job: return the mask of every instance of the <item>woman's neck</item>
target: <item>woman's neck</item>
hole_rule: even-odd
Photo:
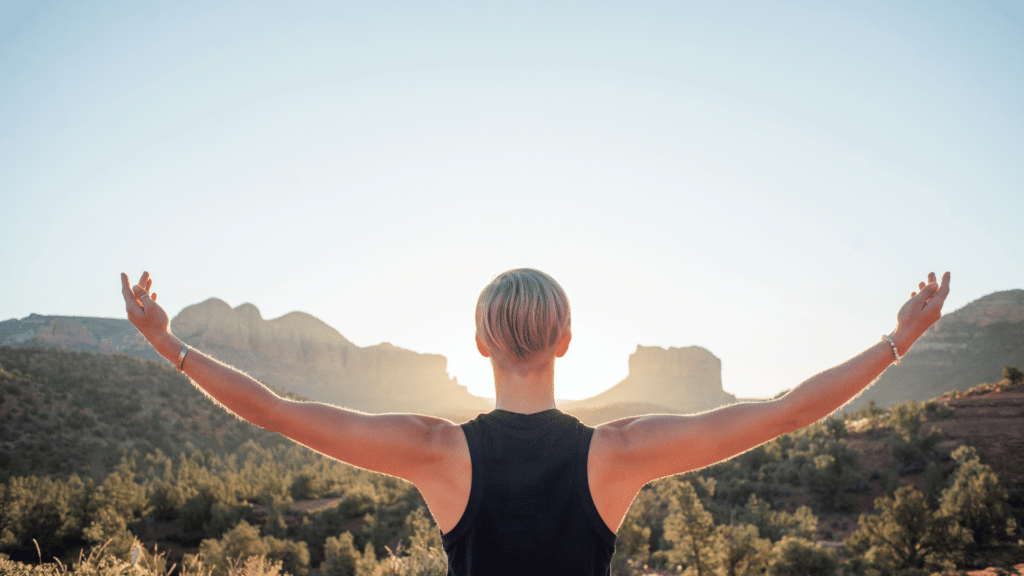
[[[495,381],[496,399],[496,408],[516,413],[531,414],[555,408],[554,389],[554,357],[550,362],[526,372],[521,372],[504,369],[492,361]]]

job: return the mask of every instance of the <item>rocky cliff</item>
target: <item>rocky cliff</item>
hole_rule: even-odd
[[[943,317],[919,339],[903,359],[900,366],[892,366],[882,376],[853,406],[861,406],[870,398],[883,406],[908,399],[926,400],[952,389],[965,390],[984,382],[994,382],[1000,379],[1002,365],[1024,366],[1024,290],[1017,289],[989,294]]]
[[[361,348],[351,343],[336,330],[309,314],[294,312],[268,322],[251,303],[233,308],[216,298],[188,307],[172,320],[172,330],[189,343],[271,385],[314,399],[368,411],[410,411],[444,416],[460,422],[493,407],[493,401],[474,396],[448,375],[444,356],[422,354],[385,344]],[[912,348],[899,367],[889,368],[871,389],[849,406],[854,409],[873,399],[882,406],[910,398],[926,400],[951,389],[965,390],[982,382],[997,381],[1003,365],[1024,366],[1024,289],[992,293],[942,317]],[[629,376],[609,390],[585,400],[560,404],[562,408],[592,423],[641,413],[660,412],[694,413],[737,401],[721,389],[721,361],[702,347],[668,348],[639,346],[629,359]],[[32,315],[0,322],[0,344],[15,346],[35,345],[101,353],[122,353],[155,360],[160,359],[134,327],[124,319]]]
[[[565,404],[565,409],[569,411],[600,408],[614,404],[658,405],[680,413],[690,413],[699,412],[735,402],[736,398],[722,389],[721,372],[721,361],[706,349],[695,346],[680,348],[667,348],[639,346],[629,358],[629,372],[624,380],[602,393],[584,400]]]
[[[57,316],[45,316],[34,313],[22,319],[11,319],[0,322],[0,345],[17,346],[35,346],[96,353],[121,353],[152,360],[161,359],[137,329],[127,319]]]
[[[214,298],[183,309],[171,322],[172,331],[189,344],[224,362],[242,369],[259,380],[313,399],[371,412],[404,411],[433,414],[442,414],[454,409],[485,411],[492,407],[492,402],[472,395],[447,374],[447,362],[444,356],[418,353],[385,343],[363,348],[354,345],[333,328],[309,314],[294,312],[272,320],[264,320],[255,305],[245,303],[233,309],[223,301]]]

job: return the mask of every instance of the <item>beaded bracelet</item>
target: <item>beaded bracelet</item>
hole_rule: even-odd
[[[899,366],[900,364],[901,357],[898,352],[897,346],[896,345],[889,335],[883,335],[882,338],[888,342],[892,348],[893,353],[895,360],[895,365]]]

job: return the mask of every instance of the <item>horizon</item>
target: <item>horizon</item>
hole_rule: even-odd
[[[448,372],[477,396],[494,395],[490,367],[473,346],[473,307],[479,292],[497,272],[523,266],[541,269],[560,281],[573,306],[573,345],[556,370],[560,398],[582,400],[624,379],[635,346],[703,347],[722,360],[724,390],[743,398],[769,397],[859,353],[892,329],[897,310],[928,272],[953,272],[946,314],[986,294],[1021,287],[1024,249],[1012,217],[1024,212],[1024,114],[1024,6],[1005,0],[950,5],[866,3],[830,7],[809,1],[776,6],[747,2],[715,4],[457,6],[412,4],[390,7],[316,3],[88,4],[18,0],[0,5],[0,185],[6,217],[0,261],[0,319],[33,314],[124,318],[118,273],[135,280],[147,269],[170,316],[214,294],[232,306],[252,301],[266,319],[308,310],[361,348],[381,342],[448,358]]]
[[[265,317],[257,304],[250,302],[245,302],[233,306],[214,295],[204,300],[185,307],[201,305],[210,300],[216,300],[225,304],[234,310],[243,306],[250,306],[255,307],[263,322],[271,322],[293,314],[303,314],[326,324],[331,328],[335,330],[344,338],[344,334],[337,327],[325,322],[313,313],[300,310],[294,310],[277,317]],[[0,319],[0,321],[15,320],[23,320],[34,315],[42,317],[92,318],[104,320],[120,320],[127,321],[127,318],[107,317],[99,317],[75,315],[54,315],[40,314],[33,312],[28,316],[21,318]],[[1005,290],[998,290],[981,296],[954,310],[946,310],[943,314],[944,318],[974,303],[994,294],[1024,291],[1022,288],[1012,288]],[[559,384],[556,377],[556,402],[560,404],[587,400],[620,383],[620,379],[589,397],[573,398],[557,397]],[[726,393],[733,394],[738,401],[749,400],[762,400],[771,398],[786,390],[779,390],[768,396],[746,396],[730,391],[723,380],[722,387]],[[432,354],[395,345],[386,340],[381,342],[358,347],[362,348],[385,345],[407,350],[419,354]],[[641,347],[654,347],[666,350],[679,347],[648,346],[638,343],[632,354]],[[480,397],[493,400],[494,394],[482,395],[470,389],[471,394]],[[723,370],[727,359],[717,358],[722,362]],[[457,375],[451,374],[449,369],[449,376],[457,380]],[[563,360],[559,358],[556,362],[556,372],[558,363]],[[695,347],[706,349],[698,344],[694,344]],[[171,316],[172,321],[177,314]],[[628,364],[628,355],[625,360]]]

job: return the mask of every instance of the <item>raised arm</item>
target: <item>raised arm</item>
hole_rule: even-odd
[[[765,402],[736,404],[697,415],[656,415],[625,419],[600,426],[595,433],[589,466],[592,491],[599,510],[611,528],[615,529],[636,493],[646,483],[655,479],[709,466],[755,447],[784,433],[791,432],[818,421],[841,407],[872,383],[895,359],[892,347],[887,340],[881,340],[850,360],[810,378],[779,399]],[[901,356],[940,317],[942,305],[949,291],[950,274],[946,272],[939,286],[933,273],[929,274],[927,283],[922,282],[897,314],[897,327],[891,336]]]
[[[260,427],[280,433],[321,453],[359,467],[396,476],[413,482],[423,493],[440,524],[445,527],[443,495],[459,477],[452,473],[458,471],[463,453],[468,467],[468,450],[460,428],[448,421],[428,416],[409,414],[371,415],[313,402],[297,402],[281,398],[250,376],[192,349],[184,357],[183,372],[210,397],[240,417]],[[170,332],[168,314],[155,302],[157,294],[149,292],[153,282],[147,271],[137,285],[131,287],[126,274],[121,274],[122,290],[129,319],[143,334],[160,355],[179,366],[183,342]]]

